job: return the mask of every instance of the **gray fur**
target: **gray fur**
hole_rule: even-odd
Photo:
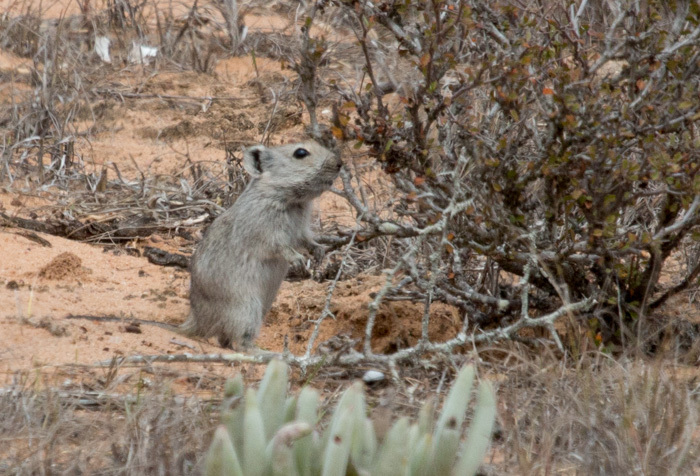
[[[304,257],[298,250],[301,246],[311,250],[319,246],[314,240],[310,227],[312,200],[330,188],[342,165],[340,158],[314,142],[269,148],[259,145],[247,149],[244,154],[244,167],[253,178],[232,207],[219,216],[211,225],[196,250],[191,261],[190,315],[181,328],[185,334],[207,338],[216,336],[222,347],[238,346],[249,347],[257,337],[264,317],[269,310],[290,265],[304,268]],[[306,149],[310,154],[300,160],[293,156],[298,148]]]

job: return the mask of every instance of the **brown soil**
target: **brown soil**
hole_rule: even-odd
[[[135,240],[126,248],[102,247],[44,235],[49,247],[13,228],[0,228],[0,244],[4,257],[0,262],[0,368],[5,381],[17,370],[69,363],[93,363],[118,355],[148,354],[182,352],[183,346],[171,338],[205,352],[217,352],[217,346],[192,340],[156,326],[140,325],[138,331],[128,326],[129,319],[150,320],[178,325],[188,313],[188,272],[154,265],[138,255],[146,244],[169,251],[188,254],[192,247],[174,234]],[[117,170],[127,179],[178,173],[194,161],[224,164],[227,147],[236,150],[259,141],[265,128],[273,127],[272,143],[287,142],[303,138],[303,124],[308,122],[302,106],[292,99],[271,103],[268,89],[280,91],[296,75],[280,61],[250,55],[219,59],[212,74],[103,64],[106,91],[138,91],[136,97],[115,98],[108,95],[91,103],[91,110],[80,113],[91,132],[76,139],[76,153],[83,158],[87,171]],[[322,314],[328,283],[285,282],[263,328],[257,345],[266,350],[283,351],[285,339],[293,353],[304,353],[316,319]],[[330,307],[336,318],[323,321],[316,345],[340,334],[361,341],[372,296],[384,283],[382,276],[364,275],[339,284]],[[421,333],[422,306],[401,302],[386,303],[378,313],[373,346],[376,352],[390,352],[416,342]],[[0,190],[0,209],[11,215],[43,218],[55,204],[55,195],[16,185]],[[1,50],[0,57],[1,102],[16,101],[19,93],[31,91],[27,76],[32,61]],[[329,192],[320,199],[317,211],[324,228],[349,227],[355,224],[353,211],[345,201]],[[244,16],[251,33],[282,32],[294,27],[294,16],[253,9]],[[436,304],[431,308],[430,339],[443,340],[454,336],[460,325],[456,310]],[[386,176],[370,165],[363,165],[360,177],[378,204],[392,200]],[[79,14],[76,2],[56,1],[44,7],[44,18],[51,19]],[[124,322],[107,322],[67,319],[67,315],[118,316]],[[320,25],[327,35],[342,39],[334,29]],[[16,2],[0,2],[8,8],[21,8]],[[349,148],[345,152],[348,159],[358,152]],[[696,315],[698,306],[686,306]]]
[[[130,320],[138,319],[178,325],[187,317],[189,276],[185,270],[155,266],[137,254],[147,245],[187,255],[192,249],[177,236],[154,236],[133,241],[127,248],[95,245],[39,234],[45,244],[16,228],[0,228],[0,246],[4,256],[0,263],[0,381],[7,382],[19,371],[50,369],[69,364],[93,364],[118,356],[164,354],[188,352],[214,353],[222,351],[213,343],[197,341],[153,325],[132,325]],[[111,80],[104,87],[115,91],[138,91],[143,97],[116,100],[107,96],[92,104],[92,110],[79,112],[85,127],[92,127],[89,138],[78,138],[74,148],[96,174],[108,167],[110,180],[115,168],[127,179],[179,173],[192,161],[224,163],[227,147],[237,150],[259,141],[266,127],[273,127],[273,144],[303,139],[303,124],[308,122],[301,105],[293,101],[269,102],[268,88],[278,89],[295,74],[278,61],[244,56],[219,60],[213,74],[149,70],[102,65]],[[262,349],[283,352],[285,340],[293,353],[304,354],[316,320],[322,313],[329,283],[285,282],[256,343]],[[357,349],[364,335],[371,294],[382,287],[383,276],[362,275],[338,285],[330,309],[336,317],[323,320],[315,347],[339,335],[355,340]],[[373,348],[378,352],[390,352],[416,342],[421,332],[422,306],[403,302],[387,303],[378,312]],[[0,209],[11,216],[45,218],[56,205],[52,194],[13,187],[0,190]],[[13,80],[3,84],[0,100],[7,101],[20,92],[32,90],[19,74],[26,74],[30,61],[4,51],[0,53],[0,70]],[[355,220],[349,204],[329,192],[320,199],[317,209],[322,227],[354,226]],[[430,339],[443,340],[454,336],[460,327],[456,311],[442,304],[431,307]],[[253,11],[245,18],[251,32],[285,29],[294,23],[292,18]],[[75,2],[57,2],[44,14],[48,19],[78,13]],[[386,179],[370,168],[362,176],[373,180],[375,196],[385,198]],[[188,96],[194,100],[160,99],[151,95]],[[106,316],[122,318],[120,322],[99,321]],[[97,319],[67,319],[71,316],[89,316]],[[209,96],[223,99],[208,103]]]
[[[47,385],[66,390],[117,388],[128,393],[158,376],[174,394],[220,397],[224,380],[241,372],[248,382],[258,382],[264,373],[263,366],[244,364],[160,364],[118,368],[117,377],[99,363],[117,362],[115,358],[135,355],[212,354],[223,352],[214,342],[187,338],[175,329],[188,315],[189,273],[183,269],[153,265],[142,255],[146,245],[189,256],[193,240],[183,238],[175,229],[117,245],[89,244],[0,224],[0,388],[13,384]],[[88,175],[108,170],[110,181],[117,173],[131,181],[177,174],[198,162],[224,167],[231,151],[239,157],[243,147],[260,142],[267,129],[272,145],[303,139],[308,118],[301,104],[288,92],[296,74],[280,60],[248,56],[219,58],[211,73],[185,72],[168,66],[146,67],[123,64],[101,65],[103,96],[95,98],[88,109],[76,111],[80,121],[74,149]],[[266,318],[256,345],[265,350],[303,354],[325,305],[330,282],[284,282],[274,305]],[[370,304],[386,280],[379,268],[338,283],[329,309],[334,315],[323,320],[313,350],[331,354],[350,345],[361,351]],[[57,205],[57,197],[79,207],[86,190],[46,190],[38,186],[38,177],[30,176],[0,187],[0,213],[41,220],[58,213],[71,214],[71,206]],[[415,344],[421,336],[424,305],[390,301],[382,305],[377,314],[372,343],[374,352],[389,353]],[[397,414],[415,414],[421,403],[438,388],[444,393],[445,370],[432,368],[422,378],[407,377],[400,387],[368,390],[377,401],[390,401],[388,421]],[[0,106],[6,106],[32,94],[30,78],[31,60],[0,50]],[[361,156],[362,151],[347,147],[343,155],[370,193],[370,201],[389,217],[392,198],[388,177]],[[314,225],[325,231],[355,226],[354,210],[341,198],[328,192],[317,201]],[[462,326],[456,309],[442,304],[431,305],[429,336],[434,342],[453,338]],[[294,25],[294,17],[257,8],[244,17],[251,34],[275,32],[285,35]],[[674,320],[700,324],[697,290],[674,297],[659,313]],[[366,368],[339,369],[337,377],[317,376],[310,384],[321,387],[328,403]],[[480,349],[474,360],[507,367],[520,359],[498,349]],[[79,1],[57,0],[45,6],[45,19],[79,14]],[[698,345],[692,344],[695,351],[678,367],[696,387]],[[0,10],[21,13],[24,2],[0,0]],[[508,380],[506,374],[483,371],[482,377],[493,381],[497,387]],[[346,68],[339,77],[353,78],[357,71],[347,64],[333,67]],[[491,465],[499,465],[503,457],[498,448],[490,453]],[[185,229],[196,239],[201,237],[202,224]],[[547,374],[549,370],[520,366],[533,375]],[[517,395],[527,390],[524,384],[505,389]],[[172,330],[135,321],[150,321],[172,325]],[[111,211],[90,217],[95,223],[109,218]],[[676,262],[666,264],[665,273],[671,281]],[[188,7],[178,4],[176,15],[187,16]],[[306,383],[295,368],[294,386]],[[327,123],[330,112],[322,106],[318,111]],[[166,3],[160,1],[144,4],[147,8]],[[340,33],[326,27],[329,38]],[[498,413],[509,414],[503,402]],[[96,192],[90,199],[106,200]],[[568,326],[557,324],[563,335]],[[223,196],[211,200],[223,204]],[[78,437],[74,445],[86,445]]]
[[[82,274],[82,260],[72,252],[64,252],[57,256],[39,271],[38,276],[48,280],[74,279],[78,277]]]
[[[0,287],[0,368],[5,381],[17,370],[70,363],[93,363],[118,355],[183,352],[182,342],[204,353],[220,350],[210,343],[194,341],[155,326],[139,325],[138,333],[128,325],[129,319],[150,320],[178,325],[188,313],[188,272],[153,265],[138,254],[147,244],[172,252],[191,253],[191,246],[174,233],[133,240],[127,247],[103,247],[43,235],[49,246],[14,228],[0,228]],[[271,143],[289,142],[303,138],[303,124],[309,123],[302,106],[289,95],[275,103],[270,100],[270,89],[279,94],[296,75],[282,61],[248,55],[219,59],[212,73],[102,64],[103,90],[113,92],[95,100],[88,111],[78,111],[85,130],[76,136],[75,151],[85,164],[86,172],[117,171],[127,180],[178,173],[194,162],[225,164],[226,149],[237,151],[260,140],[265,129],[272,126]],[[304,352],[316,319],[322,314],[328,283],[285,282],[260,334],[259,347],[282,352],[285,340],[294,354]],[[362,339],[372,294],[382,287],[384,278],[380,275],[363,275],[339,284],[330,307],[336,318],[323,321],[316,345],[340,334]],[[422,306],[394,301],[379,309],[372,348],[378,352],[389,352],[410,345],[420,337]],[[56,195],[17,183],[0,190],[0,211],[16,216],[44,218],[55,210]],[[32,90],[28,76],[31,60],[0,50],[0,100],[5,105]],[[318,201],[316,222],[326,228],[354,226],[355,220],[351,207],[342,199],[328,192]],[[294,27],[294,16],[257,8],[247,12],[245,21],[251,33],[282,32]],[[459,315],[449,306],[433,305],[429,332],[432,340],[452,338],[459,329]],[[379,170],[361,162],[361,178],[377,205],[392,200],[387,178]],[[77,3],[63,0],[44,6],[43,18],[50,19],[80,14]],[[67,315],[118,316],[124,322],[107,322],[67,319]],[[697,306],[678,299],[668,312],[674,315],[681,307],[690,309],[691,318],[698,315]],[[342,39],[337,29],[317,25],[335,40]],[[15,11],[25,4],[2,1],[0,7]],[[359,152],[349,148],[345,152],[347,161]],[[118,97],[118,92],[135,92],[135,96]],[[185,8],[174,13],[186,16]],[[190,230],[197,237],[200,229]],[[352,77],[352,69],[343,73]]]
[[[91,364],[117,356],[167,354],[188,351],[184,343],[201,353],[216,353],[222,351],[214,344],[186,338],[173,331],[150,325],[130,326],[130,320],[137,319],[155,321],[177,325],[185,319],[188,311],[188,273],[182,270],[151,265],[145,258],[131,256],[117,249],[107,249],[47,235],[41,236],[52,245],[44,246],[6,228],[0,235],[0,246],[5,254],[0,271],[0,317],[0,373],[8,380],[16,371],[71,364]],[[328,283],[306,282],[285,282],[256,343],[263,349],[281,352],[287,339],[291,352],[298,354],[304,353],[316,320],[323,310]],[[331,307],[336,319],[328,318],[322,323],[317,344],[342,334],[358,340],[364,335],[370,294],[382,286],[385,278],[378,276],[363,276],[338,284]],[[389,352],[415,343],[420,336],[421,305],[397,302],[385,304],[377,315],[374,351]],[[460,326],[456,311],[436,303],[431,310],[430,338],[438,341],[454,337]],[[69,315],[98,317],[114,316],[122,318],[122,322],[104,322],[86,319],[67,319]]]

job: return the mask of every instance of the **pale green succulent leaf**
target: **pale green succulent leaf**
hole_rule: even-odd
[[[243,466],[246,476],[260,476],[264,474],[267,468],[265,457],[266,446],[265,430],[262,416],[258,404],[255,391],[251,389],[246,392],[245,404],[244,427],[243,454]]]
[[[333,416],[335,420],[329,432],[329,436],[323,457],[322,470],[322,476],[345,476],[348,465],[353,429],[355,425],[352,408],[347,408],[335,410],[341,414]]]
[[[222,422],[226,427],[235,449],[238,454],[242,454],[244,437],[244,422],[245,408],[244,399],[241,397],[234,397],[239,400],[234,408],[225,411],[222,415]]]
[[[349,387],[342,395],[331,418],[329,438],[324,441],[326,448],[331,445],[330,439],[331,435],[337,434],[337,427],[341,418],[343,418],[346,412],[349,412],[351,416],[349,426],[350,450],[355,464],[362,460],[364,452],[360,433],[363,433],[363,423],[366,413],[366,407],[364,397],[364,385],[360,380]]]
[[[431,462],[432,444],[432,435],[429,433],[423,433],[416,445],[412,448],[411,453],[409,467],[409,474],[415,476],[420,476],[429,474],[432,461]]]
[[[433,453],[436,465],[434,469],[438,470],[451,469],[455,460],[461,434],[461,428],[465,418],[474,378],[474,367],[469,365],[462,368],[458,374],[449,392],[436,426],[433,442]],[[438,472],[434,474],[449,474]]]
[[[287,397],[284,405],[284,413],[283,424],[289,423],[295,420],[296,413],[297,407],[297,396],[291,396]]]
[[[311,426],[304,422],[292,422],[281,427],[270,442],[266,450],[266,459],[271,462],[273,475],[288,476],[294,476],[299,474],[296,467],[292,446],[295,441],[308,435],[312,432]]]
[[[226,381],[224,390],[225,396],[222,405],[222,422],[227,428],[237,454],[242,454],[243,449],[245,404],[244,403],[245,386],[241,374],[239,374],[234,378]]]
[[[301,475],[310,475],[313,467],[321,467],[318,458],[320,451],[320,444],[314,444],[314,435],[310,434],[294,442],[294,450],[295,460],[298,471]],[[316,425],[318,417],[319,393],[315,390],[309,387],[305,387],[301,391],[297,400],[296,421],[307,423],[311,428]]]
[[[351,459],[354,467],[360,472],[370,470],[377,448],[377,439],[372,421],[362,415],[361,419],[356,420],[351,451]]]
[[[429,397],[424,402],[419,413],[418,420],[418,426],[420,434],[428,433],[432,433],[434,429],[435,421],[434,417],[435,409],[435,401],[433,397]]]
[[[242,375],[238,374],[232,379],[227,379],[224,385],[224,398],[227,399],[232,397],[243,396],[245,391],[245,387]]]
[[[404,444],[407,449],[413,450],[418,443],[418,442],[421,437],[420,429],[418,425],[414,423],[410,427],[407,434],[404,439],[405,443]]]
[[[456,459],[457,453],[460,443],[461,435],[461,431],[446,428],[439,434],[440,444],[433,443],[431,472],[429,473],[437,476],[449,475]]]
[[[317,423],[318,415],[319,393],[314,389],[310,387],[304,387],[301,391],[297,401],[297,407],[296,420],[305,422],[310,425],[314,425]]]
[[[284,411],[286,398],[288,379],[288,365],[284,362],[280,360],[274,360],[269,363],[258,391],[258,403],[263,420],[266,439],[271,439],[275,432],[284,422],[285,415]]]
[[[446,428],[459,430],[464,420],[471,392],[474,376],[474,370],[473,366],[469,365],[462,368],[458,374],[449,392],[436,427],[436,436],[439,436],[440,432]],[[439,440],[435,439],[435,444],[439,444]]]
[[[332,421],[341,416],[336,412],[346,409],[351,409],[352,413],[364,411],[364,401],[363,384],[361,381],[357,381],[350,386],[342,395],[336,407]]]
[[[375,475],[392,476],[403,476],[408,466],[408,458],[412,450],[407,444],[406,436],[409,430],[409,418],[403,417],[397,421],[387,433],[377,452],[373,469],[371,474]]]
[[[473,476],[477,471],[482,462],[490,444],[496,413],[496,404],[494,391],[489,382],[484,381],[480,385],[478,391],[477,402],[469,431],[469,435],[467,439],[459,461],[456,466],[453,474],[456,476]]]
[[[206,456],[204,472],[205,476],[244,476],[235,449],[226,429],[223,425],[218,427],[215,432],[213,440]]]

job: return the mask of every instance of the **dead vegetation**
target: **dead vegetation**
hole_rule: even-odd
[[[50,15],[32,3],[17,4],[0,18],[0,48],[23,65],[0,70],[0,183],[6,195],[37,199],[42,205],[16,214],[0,210],[0,224],[143,253],[133,243],[156,233],[178,243],[175,255],[153,247],[143,252],[150,261],[184,267],[200,232],[241,192],[247,181],[240,167],[240,146],[306,134],[343,151],[348,166],[337,192],[353,215],[324,225],[321,240],[331,251],[313,277],[329,284],[327,299],[293,320],[311,332],[305,354],[283,356],[304,370],[297,383],[321,384],[330,400],[348,380],[361,376],[355,365],[380,365],[394,378],[373,391],[378,410],[390,418],[414,412],[421,400],[440,393],[464,357],[480,361],[482,378],[497,380],[501,426],[485,469],[489,474],[693,474],[700,462],[699,407],[696,367],[700,355],[698,321],[671,310],[680,303],[697,315],[700,265],[698,163],[698,12],[691,2],[625,2],[621,1],[539,2],[259,2],[211,1],[186,4],[122,1],[81,4],[76,12]],[[184,374],[174,371],[151,382],[131,374],[131,386],[44,385],[40,378],[23,376],[0,394],[0,443],[1,472],[13,474],[57,473],[196,474],[217,420],[217,400],[178,396],[168,386]],[[115,133],[139,109],[154,112],[131,139],[159,144],[171,160],[146,163],[126,150],[121,158],[98,156],[97,139]],[[361,320],[332,305],[340,282],[363,274],[382,275]],[[255,73],[233,89],[215,85],[223,61],[249,58]],[[316,346],[320,328],[337,319],[350,320],[350,333],[338,347]],[[423,312],[392,315],[399,300],[422,304]],[[452,306],[461,321],[456,324],[434,311],[436,302]],[[138,367],[152,371],[155,359],[137,355]],[[254,27],[274,11],[279,23]],[[186,354],[167,355],[161,361],[188,361]],[[190,148],[219,154],[201,158]],[[110,379],[125,371],[115,362]],[[224,382],[214,381],[211,390],[218,395]],[[282,65],[265,71],[264,61]],[[196,87],[211,78],[212,87]]]
[[[480,375],[496,383],[499,400],[498,422],[493,444],[483,467],[484,474],[631,474],[694,474],[700,461],[700,442],[696,433],[700,409],[697,380],[684,366],[672,367],[662,360],[647,362],[624,359],[616,360],[597,351],[589,352],[574,361],[563,362],[554,352],[537,353],[519,345],[481,349]],[[74,378],[64,379],[62,386],[48,385],[52,380],[26,375],[0,393],[0,441],[11,443],[0,450],[0,468],[7,474],[63,473],[180,474],[200,474],[203,456],[216,427],[223,379],[217,377],[215,368],[202,374],[162,367],[122,368],[115,361],[101,372],[83,368],[79,384]],[[400,380],[376,384],[367,390],[377,431],[400,416],[413,415],[426,398],[444,399],[447,385],[464,360],[456,357],[439,368],[402,368]],[[323,406],[330,408],[349,381],[362,375],[363,369],[327,366],[305,376],[293,374],[293,389],[310,382],[324,392]],[[184,375],[199,392],[172,392]]]
[[[683,367],[673,368],[661,360],[654,362],[637,361],[625,358],[616,360],[604,354],[594,352],[583,356],[577,361],[565,364],[545,356],[526,358],[522,355],[506,354],[505,359],[511,363],[501,383],[502,424],[501,447],[518,474],[550,474],[556,470],[572,474],[695,474],[700,457],[700,444],[697,433],[698,410],[697,379],[688,375]]]
[[[96,474],[104,472],[111,474],[196,474],[198,460],[206,449],[205,442],[210,438],[217,416],[211,401],[198,398],[187,398],[173,395],[163,381],[153,388],[146,377],[140,379],[136,376],[132,389],[125,392],[122,378],[122,389],[111,391],[111,384],[93,390],[66,381],[61,388],[43,387],[43,382],[19,376],[22,380],[15,385],[0,391],[0,413],[3,417],[0,426],[0,439],[4,442],[0,451],[0,470],[5,474]]]

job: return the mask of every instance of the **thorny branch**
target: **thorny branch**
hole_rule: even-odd
[[[514,339],[520,330],[525,328],[548,327],[563,316],[568,314],[587,311],[596,304],[595,300],[589,298],[582,301],[566,305],[549,314],[540,317],[520,320],[506,327],[472,334],[466,333],[467,319],[457,336],[447,341],[438,343],[429,343],[404,349],[389,355],[369,353],[369,354],[351,353],[339,356],[333,364],[350,365],[362,363],[369,363],[389,365],[412,361],[427,354],[444,353],[451,353],[455,348],[471,344],[490,343],[500,340]],[[322,365],[326,359],[325,355],[300,356],[267,352],[262,352],[253,355],[237,353],[199,354],[139,355],[119,358],[117,363],[121,365],[128,364],[141,365],[139,364],[189,362],[265,364],[274,359],[279,359],[303,369]],[[113,360],[98,362],[102,366],[114,365]]]
[[[372,82],[364,91],[336,86],[339,96],[355,109],[334,123],[348,139],[358,139],[390,173],[402,202],[391,210],[392,221],[385,220],[385,210],[373,211],[354,189],[348,176],[343,176],[343,190],[339,192],[363,218],[358,235],[365,241],[390,235],[394,254],[384,284],[371,301],[363,346],[365,356],[372,356],[371,339],[381,303],[397,299],[424,300],[419,348],[426,342],[431,304],[435,299],[456,306],[468,317],[484,307],[500,326],[522,310],[514,329],[532,321],[528,314],[555,315],[556,306],[593,300],[599,303],[593,315],[624,315],[619,321],[598,317],[608,336],[627,333],[617,330],[695,282],[698,268],[691,266],[680,284],[653,298],[664,261],[683,244],[700,223],[700,192],[697,188],[698,89],[698,49],[700,38],[697,17],[685,4],[659,12],[655,20],[633,18],[625,8],[593,15],[586,0],[555,19],[545,7],[527,4],[521,13],[509,18],[489,2],[457,1],[406,6],[385,2],[353,3],[346,11],[355,14],[355,31],[366,64],[362,71]],[[397,43],[405,60],[393,70],[367,51],[367,37],[380,31]],[[503,271],[520,277],[520,288],[496,283],[486,293],[469,273],[469,268],[480,270],[485,262],[495,263],[495,276]],[[563,349],[552,322],[541,321],[559,348]],[[396,93],[399,105],[387,115],[388,94]],[[395,87],[388,93],[378,85],[387,79]],[[620,72],[604,73],[602,67],[617,66]],[[333,243],[336,247],[349,242],[346,235]],[[382,49],[374,35],[372,48]],[[589,19],[607,16],[597,24]]]
[[[455,0],[442,2],[354,2],[314,2],[301,32],[300,47],[290,64],[300,77],[299,96],[309,112],[312,137],[324,138],[315,110],[322,102],[320,66],[333,59],[324,40],[312,37],[311,24],[325,4],[332,3],[354,18],[359,55],[365,63],[355,83],[335,87],[340,99],[356,103],[339,130],[345,140],[356,140],[391,174],[396,198],[391,210],[373,210],[361,188],[355,191],[348,169],[341,172],[342,189],[334,192],[346,198],[358,218],[353,228],[318,240],[342,251],[343,257],[303,357],[285,353],[280,357],[303,368],[323,362],[324,356],[311,355],[323,320],[330,316],[333,293],[354,246],[389,236],[384,284],[369,304],[361,354],[341,355],[340,362],[397,362],[428,353],[451,352],[455,347],[517,337],[523,328],[546,328],[559,349],[563,349],[553,323],[569,313],[614,310],[622,326],[696,283],[700,265],[690,265],[680,283],[664,291],[656,285],[665,260],[700,226],[700,192],[697,187],[698,88],[700,29],[687,7],[677,9],[675,19],[632,18],[628,11],[616,10],[598,25],[586,19],[592,7],[586,0],[555,18],[538,5],[513,6],[515,13],[504,12],[487,2]],[[424,302],[418,343],[389,356],[375,354],[371,346],[380,309],[395,298]],[[182,213],[185,206],[172,199],[173,188],[149,189],[145,179],[129,183],[110,184],[132,191],[130,203],[164,216],[172,229],[208,219],[217,206],[203,193],[187,203],[197,215]],[[438,300],[459,308],[463,321],[460,333],[444,343],[429,341],[430,308]],[[206,356],[136,356],[131,362],[190,360],[263,363],[280,355],[213,354]],[[229,101],[237,98],[152,95],[99,89],[92,93],[130,99],[197,101],[205,109],[215,101]],[[35,132],[12,145],[13,151],[31,147],[44,151],[43,125],[58,125],[53,111],[43,111]],[[396,66],[382,65],[369,48],[400,48]],[[607,77],[601,71],[616,60],[621,70]],[[59,165],[66,155],[60,142],[52,153]],[[505,273],[519,277],[518,286],[503,282]],[[477,314],[489,314],[491,327],[482,326]],[[358,89],[368,74],[372,85],[364,93]],[[96,184],[92,190],[95,200],[103,200],[102,192]],[[671,24],[670,33],[658,42],[659,32]],[[614,336],[616,324],[600,318]],[[51,81],[45,68],[40,91]],[[194,181],[204,187],[208,177],[200,176]],[[3,170],[11,171],[3,153]],[[484,282],[487,269],[493,276]]]
[[[314,321],[314,328],[308,342],[306,351],[304,355],[306,359],[310,358],[314,345],[320,331],[320,327],[325,318],[330,317],[335,319],[335,314],[330,310],[333,294],[340,278],[349,256],[348,250],[353,246],[356,236],[356,231],[352,236],[350,241],[347,246],[335,277],[328,289],[324,306],[321,315]],[[362,220],[360,215],[358,221]]]

